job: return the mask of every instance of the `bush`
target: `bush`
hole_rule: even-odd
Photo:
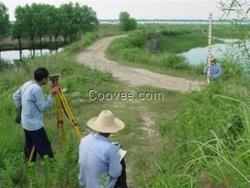
[[[126,12],[121,12],[119,16],[120,24],[120,26],[123,31],[127,31],[136,29],[137,27],[137,21],[133,18],[131,18],[129,14]]]

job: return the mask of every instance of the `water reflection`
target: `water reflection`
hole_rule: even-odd
[[[250,50],[250,41],[242,41],[238,39],[220,39],[220,40],[225,43],[221,44],[214,44],[212,48],[213,50],[213,54],[218,58],[220,58],[226,56],[237,59],[244,63],[248,61],[249,60]],[[181,54],[189,63],[194,65],[197,64],[205,63],[207,62],[208,54],[208,47],[197,47],[199,48],[194,48],[189,50],[189,51],[182,53]]]
[[[8,51],[2,51],[1,54],[1,59],[8,62],[13,63],[18,60],[20,59],[20,51],[18,50],[12,50]],[[56,50],[43,49],[41,50],[39,49],[35,50],[35,57],[43,55],[52,55],[63,50],[63,48],[59,48],[56,52]],[[27,50],[22,50],[22,58],[24,59],[33,57],[32,56],[33,51]]]

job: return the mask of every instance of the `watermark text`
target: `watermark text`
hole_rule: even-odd
[[[155,91],[141,91],[137,92],[127,91],[128,92],[123,91],[107,92],[103,92],[97,91],[94,89],[90,89],[88,92],[88,97],[90,101],[96,101],[94,100],[105,101],[117,101],[121,100],[121,101],[125,100],[132,101],[132,100],[139,101],[160,101],[164,100],[164,93]]]

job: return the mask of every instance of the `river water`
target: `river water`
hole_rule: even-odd
[[[2,51],[1,54],[1,59],[10,63],[14,63],[15,61],[19,60],[19,50],[10,50],[8,51]],[[35,57],[43,55],[50,55],[54,54],[63,50],[63,48],[59,48],[57,51],[55,50],[50,51],[49,49],[44,49],[40,50],[40,49],[35,50]],[[29,50],[22,50],[22,58],[24,59],[33,57],[31,55],[31,51]]]
[[[213,55],[217,58],[227,57],[229,56],[232,58],[238,59],[241,62],[245,63],[249,61],[250,49],[250,41],[242,41],[238,39],[218,39],[222,42],[224,42],[220,44],[216,44],[212,45],[212,49]],[[189,50],[180,54],[181,55],[186,59],[189,64],[195,65],[203,63],[203,64],[207,62],[208,54],[208,47],[198,47]]]
[[[250,54],[250,41],[242,41],[238,39],[222,39],[216,38],[222,42],[221,44],[216,44],[212,45],[212,49],[213,53],[216,57],[216,58],[220,58],[227,55],[231,55],[231,57],[237,58],[241,61],[244,62],[249,60],[249,58],[246,52],[241,49],[248,49],[248,53]],[[189,63],[193,65],[202,64],[203,62],[203,64],[207,62],[208,54],[208,47],[196,47],[198,48],[193,48],[187,51],[180,54],[179,55],[183,56],[187,61]],[[17,60],[19,60],[19,50],[12,50],[8,51],[2,51],[1,54],[1,59],[2,59],[8,62],[13,63]],[[35,50],[35,56],[47,55],[51,55],[56,53],[56,51],[55,50],[51,51],[48,49],[41,49],[43,50],[37,49],[39,50]],[[31,56],[30,50],[22,50],[22,57],[25,58],[30,58]],[[58,51],[59,52],[63,50],[63,48],[59,48]],[[246,48],[243,47],[245,46]]]

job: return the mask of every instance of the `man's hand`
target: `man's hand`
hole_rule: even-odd
[[[51,86],[50,93],[50,94],[54,95],[58,93],[59,91],[59,86],[57,85],[53,86]]]

